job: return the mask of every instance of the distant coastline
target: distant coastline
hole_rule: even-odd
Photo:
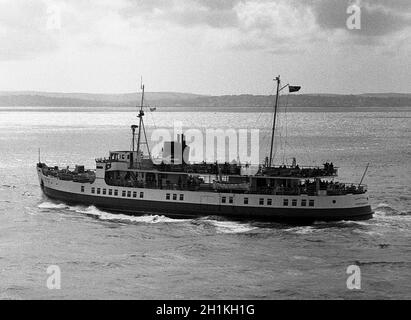
[[[133,111],[141,97],[139,93],[115,94],[62,93],[36,92],[0,92],[0,111],[9,110],[16,110],[22,108],[26,111],[34,110],[39,111],[55,110],[68,111],[94,111],[102,110],[109,111]],[[346,112],[411,111],[411,94],[379,93],[375,94],[346,95],[326,94],[301,94],[281,96],[281,107],[289,112]],[[210,96],[182,93],[163,92],[153,93],[148,92],[146,96],[146,104],[160,112],[268,112],[272,111],[274,97],[270,95],[250,95],[246,94],[240,95]]]

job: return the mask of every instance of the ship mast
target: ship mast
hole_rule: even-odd
[[[272,163],[273,153],[274,139],[276,122],[276,118],[277,114],[279,97],[280,87],[280,75],[273,80],[277,81],[277,86],[275,103],[274,108],[274,114],[273,121],[272,132],[271,143],[269,160],[268,167],[271,167]]]
[[[137,146],[137,162],[141,162],[141,144],[144,143],[146,144],[149,157],[151,160],[151,155],[149,147],[146,133],[143,119],[144,113],[143,109],[144,107],[144,98],[145,88],[143,84],[141,84],[142,93],[141,97],[141,101],[138,115],[137,116],[139,119],[139,125],[133,125],[131,126],[132,132],[132,150],[134,154],[136,142],[135,139],[135,132],[138,127]],[[142,134],[144,134],[144,136],[145,142],[142,142],[141,139]]]
[[[140,149],[141,135],[141,131],[143,123],[143,119],[144,113],[143,109],[144,97],[144,84],[141,85],[142,92],[140,108],[139,113],[137,117],[139,118],[139,124],[138,129],[139,129],[137,141],[137,157],[141,156],[140,155]]]
[[[276,120],[278,111],[279,99],[279,95],[282,90],[288,87],[289,89],[289,93],[299,91],[301,88],[301,86],[292,86],[289,84],[287,84],[282,87],[280,87],[281,84],[280,75],[273,79],[277,82],[276,99],[275,97],[274,113],[272,131],[270,154],[269,160],[268,167],[272,167],[273,156],[274,138],[275,134]]]

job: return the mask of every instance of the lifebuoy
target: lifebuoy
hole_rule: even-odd
[[[106,170],[109,170],[111,167],[111,163],[106,163]]]

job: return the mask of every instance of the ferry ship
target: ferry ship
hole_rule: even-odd
[[[188,148],[184,135],[179,135],[177,141],[164,142],[163,162],[153,161],[149,150],[144,123],[144,85],[138,115],[139,125],[131,125],[132,139],[131,150],[110,152],[108,157],[96,159],[96,168],[88,171],[81,165],[76,165],[74,169],[49,166],[39,160],[37,170],[40,185],[43,192],[49,198],[71,204],[92,205],[104,210],[131,215],[162,214],[171,217],[179,217],[222,216],[233,219],[276,221],[282,221],[294,223],[310,223],[315,221],[363,220],[372,218],[373,212],[369,203],[366,185],[362,184],[366,171],[358,184],[349,184],[336,181],[338,170],[331,162],[315,167],[300,167],[295,161],[290,165],[273,165],[273,150],[280,91],[288,87],[290,92],[298,91],[300,87],[286,85],[281,87],[280,76],[276,77],[277,87],[273,112],[273,121],[270,154],[253,174],[249,174],[248,166],[237,163],[191,163],[183,157]],[[142,151],[145,142],[147,152]]]

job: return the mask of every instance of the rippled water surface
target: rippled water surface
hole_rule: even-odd
[[[290,113],[282,116],[281,139],[277,140],[277,162],[287,161],[295,155],[299,163],[308,165],[330,161],[339,166],[341,180],[358,182],[368,162],[370,167],[366,178],[375,215],[374,219],[361,222],[316,223],[310,226],[296,226],[270,223],[236,222],[214,217],[194,219],[172,219],[160,215],[136,216],[116,215],[90,207],[74,206],[53,202],[43,196],[38,185],[35,169],[40,146],[43,161],[59,165],[83,164],[92,168],[94,158],[106,156],[109,150],[129,148],[129,127],[136,115],[129,112],[66,112],[33,108],[14,111],[0,108],[0,299],[92,298],[159,299],[191,298],[264,299],[334,298],[339,299],[380,298],[384,299],[411,298],[411,167],[411,112],[363,113]],[[270,114],[196,113],[176,113],[150,113],[146,118],[147,129],[172,126],[171,120],[180,120],[185,128],[260,128],[260,158],[268,151]],[[353,291],[346,288],[347,267],[354,264],[361,268],[361,290]],[[62,290],[48,290],[46,268],[57,264],[61,268]]]

